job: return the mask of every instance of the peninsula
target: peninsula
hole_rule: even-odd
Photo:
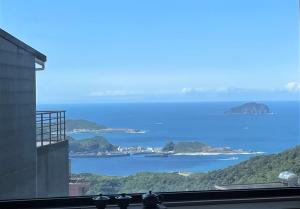
[[[133,134],[141,134],[146,132],[144,130],[127,128],[109,128],[103,125],[101,125],[91,121],[80,119],[68,119],[70,120],[66,120],[66,131],[68,135],[72,134],[81,133],[95,133],[93,134],[102,133],[111,133],[115,132]]]

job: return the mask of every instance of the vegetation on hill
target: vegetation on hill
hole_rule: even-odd
[[[66,121],[66,130],[67,132],[74,131],[76,129],[81,129],[94,130],[105,129],[106,127],[102,125],[97,124],[97,123],[86,120],[80,119],[69,119],[67,120]]]
[[[235,150],[227,148],[221,147],[213,147],[203,143],[196,141],[188,141],[186,142],[179,142],[175,143],[171,142],[166,144],[162,149],[162,151],[168,152],[181,153],[192,153],[203,152],[207,152],[214,153],[212,152],[219,153],[229,153],[236,152],[234,153],[246,152],[242,150]]]
[[[227,114],[266,114],[271,113],[271,112],[268,106],[265,104],[253,102],[249,102],[236,107],[234,107],[225,112]]]
[[[126,177],[112,177],[90,174],[74,174],[72,175],[82,177],[90,182],[91,184],[88,194],[109,193],[120,193],[124,192],[128,193],[139,192],[146,192],[150,190],[158,192],[167,191],[188,191],[214,189],[214,185],[238,184],[253,183],[264,183],[277,181],[278,174],[283,171],[290,171],[300,175],[300,146],[281,152],[283,153],[261,156],[257,156],[233,166],[227,168],[209,172],[210,173],[197,173],[187,176],[183,176],[176,173],[138,173],[138,174]]]
[[[176,145],[174,144],[176,143],[170,142],[166,144],[162,149],[162,151],[167,152],[174,151]]]
[[[82,152],[96,153],[101,152],[112,152],[117,150],[117,146],[115,146],[110,143],[103,137],[99,136],[95,136],[95,137],[85,139],[77,140],[70,138],[69,143],[69,150],[71,153]]]

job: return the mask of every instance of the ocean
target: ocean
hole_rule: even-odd
[[[38,105],[39,110],[66,110],[66,116],[70,119],[84,119],[96,122],[111,128],[125,128],[140,129],[147,132],[140,134],[112,133],[102,134],[112,144],[123,146],[138,146],[163,147],[167,142],[198,141],[212,146],[248,150],[270,154],[280,152],[299,144],[300,140],[299,121],[299,102],[263,102],[270,107],[273,114],[261,115],[228,115],[223,112],[234,106],[243,104],[240,102],[202,102],[198,103],[130,103],[76,104]],[[205,172],[233,165],[250,158],[253,155],[222,155],[200,156],[145,157],[141,155],[105,158],[71,158],[71,173],[92,173],[104,175],[123,176],[132,175],[139,172]],[[76,134],[71,136],[78,139],[93,136],[88,134]]]

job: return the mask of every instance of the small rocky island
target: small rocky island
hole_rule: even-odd
[[[270,109],[266,104],[253,102],[249,102],[249,103],[242,104],[242,105],[231,108],[227,111],[226,110],[225,114],[239,114],[254,115],[269,114],[271,113]]]

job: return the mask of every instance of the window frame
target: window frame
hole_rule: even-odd
[[[300,201],[300,187],[286,187],[282,188],[273,188],[255,189],[233,190],[217,190],[182,192],[174,192],[158,193],[162,196],[164,205],[171,207],[174,206],[184,206],[207,205],[234,204],[250,203],[269,202],[294,201]],[[80,196],[76,197],[66,197],[25,199],[19,200],[0,200],[0,208],[20,208],[18,209],[33,208],[72,208],[93,207],[94,204],[91,198],[95,196]],[[142,194],[137,193],[135,194],[129,194],[132,198],[131,205],[140,205],[142,200]],[[116,201],[114,198],[117,194],[113,195],[107,195],[111,197],[109,205],[117,205]]]

